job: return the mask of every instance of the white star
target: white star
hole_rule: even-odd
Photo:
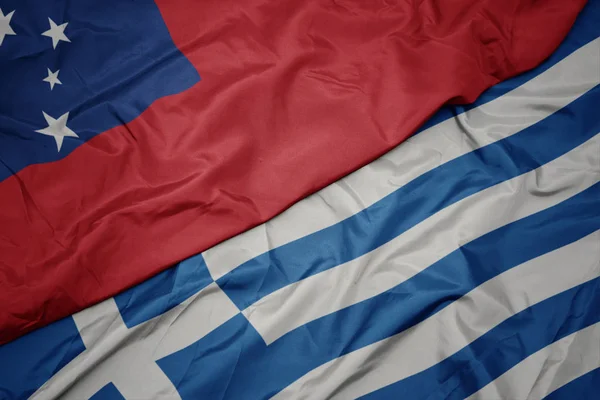
[[[13,11],[9,13],[5,16],[0,8],[0,46],[1,46],[5,36],[8,35],[16,35],[16,34],[11,27],[10,24],[11,19],[15,11]]]
[[[60,25],[58,25],[49,17],[50,29],[42,33],[42,35],[52,38],[53,48],[55,49],[60,41],[71,42],[64,33],[65,28],[67,27],[68,23],[64,23]]]
[[[55,71],[57,72],[52,72],[49,68],[47,69],[48,73],[48,77],[44,78],[43,81],[48,82],[50,85],[51,90],[52,90],[55,84],[62,84],[62,82],[58,79],[58,75],[60,70]]]
[[[78,138],[78,135],[66,126],[67,121],[69,113],[68,112],[64,114],[57,119],[55,119],[43,112],[44,117],[48,123],[48,127],[40,130],[36,130],[36,132],[49,136],[53,136],[56,142],[59,153],[62,146],[64,137],[74,137]]]
[[[56,70],[56,72],[54,72],[50,71],[50,68],[46,68],[48,69],[48,76],[42,80],[45,82],[48,82],[50,85],[50,90],[54,89],[54,85],[59,84],[57,85],[62,85],[62,82],[58,80],[58,74],[60,71],[60,69]]]

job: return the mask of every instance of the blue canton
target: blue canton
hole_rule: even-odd
[[[0,181],[32,164],[59,160],[88,140],[105,131],[134,119],[158,98],[183,91],[199,81],[199,75],[191,64],[176,47],[156,5],[152,0],[129,1],[111,0],[98,1],[88,0],[69,1],[63,0],[3,0],[0,4]]]

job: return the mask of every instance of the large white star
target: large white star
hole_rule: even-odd
[[[16,35],[16,34],[11,27],[10,24],[11,19],[14,14],[15,10],[11,12],[6,15],[5,16],[0,8],[0,47],[2,44],[5,36],[8,35]]]
[[[58,75],[60,70],[55,71],[57,72],[52,72],[48,67],[47,72],[48,70],[48,76],[42,80],[50,84],[50,89],[52,90],[55,84],[62,84],[62,82],[58,79]]]
[[[48,127],[40,130],[36,130],[36,132],[46,135],[54,137],[59,153],[62,146],[64,137],[74,137],[78,138],[78,135],[66,126],[67,121],[69,113],[68,112],[64,114],[57,119],[53,118],[44,112],[43,113],[44,117],[48,123]]]
[[[60,40],[61,41],[71,42],[64,33],[65,28],[67,27],[68,23],[64,23],[60,25],[58,25],[49,17],[50,29],[42,33],[43,37],[44,36],[50,37],[52,39],[53,47],[55,50]]]

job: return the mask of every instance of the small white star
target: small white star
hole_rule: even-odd
[[[57,72],[52,72],[48,67],[47,72],[48,70],[48,76],[42,80],[45,82],[49,82],[50,86],[51,91],[56,83],[62,85],[62,82],[58,79],[58,75],[60,71],[60,70],[55,71]]]
[[[57,119],[53,118],[44,112],[43,111],[43,115],[46,120],[48,127],[40,130],[36,130],[36,132],[49,136],[53,136],[56,142],[59,153],[63,143],[64,137],[74,137],[78,138],[78,135],[66,126],[67,121],[69,113],[68,112],[64,114]]]
[[[64,33],[65,28],[67,27],[68,23],[64,23],[60,25],[58,25],[49,17],[50,29],[42,33],[42,35],[52,38],[53,47],[55,50],[59,42],[59,41],[63,41],[70,42],[70,41]]]
[[[11,19],[14,14],[14,10],[6,15],[5,16],[0,8],[0,47],[2,44],[5,36],[8,35],[16,35],[16,34],[11,27],[10,24]]]

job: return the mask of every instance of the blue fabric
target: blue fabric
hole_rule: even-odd
[[[597,400],[600,396],[600,368],[597,368],[572,381],[566,385],[556,390],[546,397],[545,400]]]
[[[412,399],[426,399],[462,400],[474,393],[527,357],[554,342],[600,321],[600,278],[596,278],[535,305],[511,317],[469,345],[447,359],[424,371],[361,398],[364,399],[396,399],[408,396]]]
[[[160,273],[138,285],[123,292],[114,297],[116,303],[127,327],[130,328],[162,314],[181,303],[208,285],[213,282],[202,256],[196,255]]]
[[[234,318],[191,346],[158,361],[159,365],[175,384],[183,399],[195,399],[201,393],[211,398],[230,399],[243,398],[245,393],[252,393],[255,398],[268,398],[311,370],[335,358],[403,331],[437,312],[485,281],[523,262],[578,240],[600,228],[600,216],[597,212],[600,195],[600,183],[556,206],[515,222],[474,240],[409,280],[380,295],[308,323],[285,335],[268,346],[242,315]],[[545,326],[546,319],[536,320],[542,330]]]
[[[220,286],[240,309],[244,309],[258,300],[287,285],[354,259],[388,242],[407,230],[444,208],[477,192],[524,173],[529,172],[571,150],[600,132],[600,120],[597,116],[597,109],[600,102],[600,87],[596,87],[564,108],[536,124],[512,136],[467,154],[442,165],[420,176],[378,202],[341,222],[260,255],[246,262],[217,281]]]
[[[2,92],[0,99],[0,181],[31,164],[54,161],[63,158],[81,144],[104,131],[132,120],[158,98],[183,91],[199,81],[199,74],[174,45],[154,0],[123,1],[119,0],[80,0],[76,1],[58,0],[3,0],[1,6],[4,14],[15,11],[10,23],[16,35],[6,36],[0,49],[0,85]],[[69,111],[68,125],[80,138],[66,138],[59,153],[53,137],[34,132],[48,126],[41,111],[56,119]],[[71,43],[61,41],[54,50],[51,38],[41,35],[51,27],[48,17],[58,25],[68,22],[65,32]],[[50,84],[42,80],[47,77],[47,67],[53,71],[60,70],[58,77],[62,84],[50,89]],[[117,10],[109,14],[102,11],[108,8]]]
[[[125,399],[118,390],[114,384],[109,383],[98,391],[98,392],[91,397],[90,400],[125,400]]]
[[[80,336],[73,319],[69,317],[54,323],[42,329],[37,330],[0,347],[0,399],[17,399],[26,398],[36,391],[41,385],[78,355],[85,350],[85,346]]]

